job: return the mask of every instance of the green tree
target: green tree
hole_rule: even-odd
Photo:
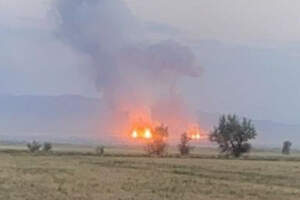
[[[38,142],[34,140],[33,142],[27,144],[27,146],[30,152],[33,153],[38,152],[40,149],[42,145]]]
[[[220,117],[218,126],[214,128],[210,135],[210,141],[218,143],[220,149],[222,153],[227,153],[240,158],[241,154],[249,152],[251,148],[251,144],[248,141],[255,138],[257,134],[256,130],[250,119],[243,118],[242,121],[235,115],[228,115],[226,116],[224,115]]]
[[[45,142],[43,145],[42,151],[43,150],[45,152],[50,152],[52,149],[52,144],[48,142]]]
[[[104,148],[106,147],[102,146],[97,146],[95,150],[96,154],[99,156],[103,156],[104,154]]]
[[[189,144],[189,143],[191,140],[190,136],[189,138],[187,134],[188,133],[184,133],[181,135],[180,144],[178,146],[179,151],[181,155],[187,155],[191,153],[189,152],[193,149],[192,148]]]
[[[151,155],[154,155],[161,156],[166,152],[167,146],[166,139],[167,141],[168,133],[168,127],[163,125],[159,125],[161,126],[156,127],[152,134],[152,138],[148,141],[145,148],[147,153]]]
[[[290,153],[291,148],[292,144],[290,141],[286,141],[283,143],[282,154],[284,154],[289,155]]]

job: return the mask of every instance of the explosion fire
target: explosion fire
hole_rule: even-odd
[[[191,125],[190,125],[187,131],[188,137],[192,140],[203,140],[207,139],[208,136],[207,135],[199,126],[198,124],[193,124]]]
[[[156,126],[151,122],[148,121],[146,122],[142,120],[136,120],[133,124],[132,122],[131,128],[129,132],[130,137],[135,140],[139,140],[144,141],[151,140],[157,137],[154,131]],[[202,141],[207,139],[209,137],[208,136],[203,129],[202,130],[198,124],[190,124],[187,129],[186,132],[190,140],[195,141]]]
[[[146,139],[148,140],[152,138],[152,132],[150,128],[137,128],[139,129],[134,129],[132,132],[131,137],[134,139]]]
[[[153,122],[150,111],[147,109],[143,108],[137,109],[137,107],[134,111],[129,114],[129,126],[127,130],[129,134],[129,135],[132,139],[136,139],[149,140],[153,138],[153,131],[156,123]]]
[[[194,121],[189,106],[185,104],[185,98],[177,91],[178,82],[184,78],[198,78],[202,71],[196,55],[190,47],[170,39],[158,41],[152,41],[143,34],[145,26],[137,20],[135,15],[131,13],[125,2],[121,1],[100,0],[91,0],[65,1],[55,1],[54,14],[53,18],[56,23],[55,31],[62,42],[75,52],[83,56],[86,65],[85,69],[93,80],[104,104],[104,112],[101,112],[100,119],[96,125],[100,132],[105,132],[112,142],[128,142],[128,139],[145,139],[150,140],[156,138],[156,129],[161,123],[166,123],[171,134],[167,141],[175,143],[179,136],[186,128],[186,122]],[[108,139],[103,135],[99,135],[103,139]]]
[[[177,143],[179,135],[185,131],[189,139],[195,141],[203,141],[207,139],[207,135],[203,129],[201,128],[199,124],[195,123],[187,123],[189,117],[179,118],[183,121],[181,127],[177,126],[180,122],[176,123],[172,123],[172,121],[168,121],[168,125],[166,126],[159,120],[155,120],[153,115],[150,109],[143,107],[134,108],[133,111],[128,114],[129,119],[127,123],[127,127],[125,130],[127,133],[127,137],[132,140],[132,142],[136,143],[145,142],[150,142],[158,139],[159,140],[161,139],[169,142],[173,144]],[[170,131],[171,135],[165,135],[160,133],[165,131],[164,128],[166,128],[166,132]]]
[[[138,138],[139,135],[138,135],[137,131],[134,130],[132,133],[132,138]]]
[[[152,138],[152,134],[150,130],[151,129],[146,129],[144,136],[145,139],[151,139]]]

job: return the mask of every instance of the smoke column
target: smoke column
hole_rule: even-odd
[[[195,57],[193,53],[189,48],[174,41],[169,40],[154,44],[146,41],[148,40],[144,36],[143,24],[138,21],[136,17],[132,15],[124,2],[120,0],[58,0],[54,2],[51,14],[55,17],[57,25],[57,37],[73,48],[89,57],[90,63],[86,68],[87,73],[95,80],[95,84],[106,104],[107,110],[99,121],[101,128],[100,133],[110,133],[120,134],[132,118],[148,118],[144,120],[160,121],[166,124],[176,132],[185,127],[187,121],[194,120],[182,98],[176,91],[176,84],[179,79],[186,76],[195,77],[199,76],[199,67],[195,61]]]

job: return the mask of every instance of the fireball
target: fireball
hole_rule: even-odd
[[[192,134],[191,137],[192,140],[200,140],[201,139],[201,135],[198,133],[196,134]]]
[[[144,134],[144,138],[147,139],[151,139],[152,138],[152,134],[150,129],[146,129]]]
[[[152,138],[153,136],[152,132],[150,128],[137,128],[133,130],[131,134],[131,137],[134,139],[146,139],[148,140]]]
[[[134,130],[132,133],[132,138],[138,138],[138,134],[137,131]]]
[[[207,136],[204,132],[199,126],[200,125],[194,124],[192,126],[191,124],[187,131],[187,133],[191,140],[203,140],[207,138]]]

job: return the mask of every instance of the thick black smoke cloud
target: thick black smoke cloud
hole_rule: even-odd
[[[143,24],[138,21],[131,13],[124,2],[120,0],[56,0],[50,13],[54,14],[57,22],[57,37],[58,37],[77,51],[90,57],[91,62],[90,66],[86,66],[86,70],[90,73],[109,108],[108,112],[113,118],[105,117],[111,121],[116,121],[115,117],[120,118],[120,113],[127,113],[129,116],[133,111],[146,112],[162,121],[169,121],[166,119],[171,110],[179,120],[179,115],[186,115],[182,99],[176,92],[176,84],[179,79],[186,76],[193,77],[199,76],[199,66],[197,65],[195,56],[189,48],[174,41],[169,40],[154,44],[148,42],[144,35]],[[177,108],[179,113],[175,113]]]

